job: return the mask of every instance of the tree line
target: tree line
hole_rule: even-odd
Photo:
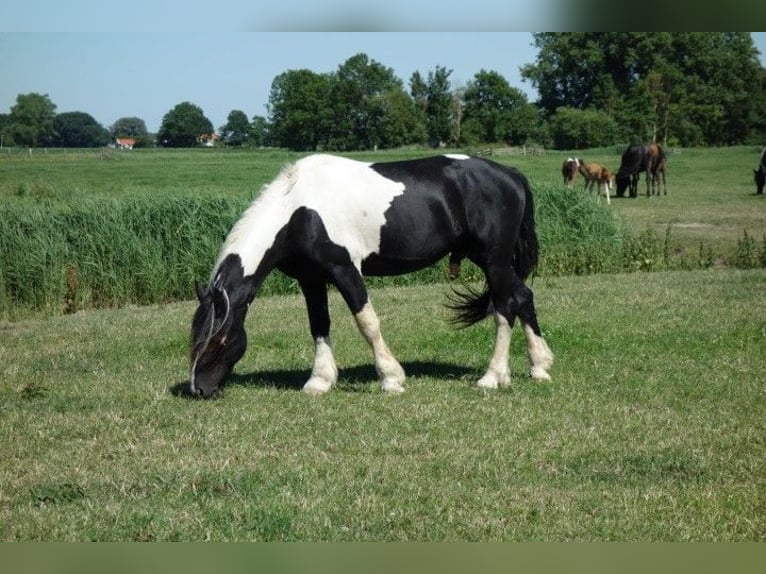
[[[578,149],[623,143],[653,141],[682,146],[762,144],[766,138],[766,74],[749,33],[667,33],[535,33],[532,40],[539,51],[534,62],[522,66],[520,74],[536,88],[539,98],[534,103],[496,71],[482,69],[463,85],[453,86],[450,80],[452,70],[438,65],[428,73],[414,72],[406,85],[391,69],[362,53],[354,55],[329,74],[305,69],[287,70],[272,81],[266,115],[249,118],[242,110],[232,110],[218,132],[222,145],[283,147],[298,151],[347,151],[419,145],[469,147],[488,144],[520,145],[535,144],[558,149]],[[158,134],[149,134],[141,118],[121,118],[107,130],[85,112],[55,113],[55,104],[42,94],[21,94],[9,114],[0,114],[0,133],[7,145],[87,147],[102,146],[117,137],[133,137],[137,144],[188,148],[216,130],[201,108],[188,101],[180,103],[164,115]]]

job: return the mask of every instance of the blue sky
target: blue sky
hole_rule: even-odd
[[[248,116],[267,115],[266,105],[272,80],[285,70],[307,68],[317,72],[329,72],[360,51],[389,68],[407,85],[412,72],[419,71],[424,75],[441,65],[452,70],[453,85],[462,85],[482,69],[497,71],[532,100],[537,97],[531,85],[522,82],[518,68],[534,61],[536,54],[530,32],[276,32],[219,30],[213,21],[209,31],[116,33],[79,31],[75,24],[58,26],[68,33],[46,31],[38,20],[38,31],[33,33],[0,32],[0,113],[8,113],[18,94],[34,92],[48,94],[59,112],[78,111],[89,113],[106,128],[122,117],[141,117],[151,132],[158,129],[164,114],[184,100],[200,106],[216,128],[224,124],[231,109],[243,110]],[[753,35],[765,66],[766,32]],[[125,20],[120,20],[119,3],[111,3],[108,16],[124,28]],[[241,18],[243,27],[252,26],[253,6],[249,3]],[[65,18],[54,10],[45,12],[48,19]],[[25,29],[22,21],[11,27],[4,21],[2,28]],[[91,3],[104,11],[105,2]],[[72,5],[59,1],[51,6],[68,5]],[[27,0],[31,6],[41,1]],[[191,28],[201,23],[189,22]]]
[[[483,68],[498,72],[534,100],[535,94],[530,85],[522,83],[518,67],[534,61],[536,51],[531,45],[532,35],[524,32],[482,33],[362,33],[296,32],[290,33],[243,32],[222,34],[209,41],[197,35],[147,33],[141,34],[45,33],[0,35],[0,113],[7,113],[15,103],[18,93],[47,93],[59,112],[82,111],[90,114],[103,125],[108,126],[121,117],[135,116],[144,119],[150,132],[157,130],[164,114],[182,101],[189,101],[201,107],[216,128],[224,124],[230,110],[239,109],[249,115],[267,115],[266,105],[273,79],[285,70],[306,68],[318,72],[331,72],[353,55],[361,52],[393,70],[406,86],[412,73],[418,71],[425,75],[440,65],[453,70],[450,79],[457,85],[464,84]]]

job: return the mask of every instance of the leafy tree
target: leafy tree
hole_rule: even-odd
[[[261,147],[271,145],[271,136],[270,131],[271,127],[267,119],[263,116],[255,115],[252,120],[250,127],[250,145],[257,147]]]
[[[528,113],[526,96],[518,89],[510,86],[505,78],[497,72],[481,70],[467,86],[464,93],[464,129],[470,133],[479,141],[488,143],[504,141],[514,145],[525,143],[528,138]]]
[[[178,104],[164,116],[157,137],[159,144],[168,147],[192,147],[197,144],[200,136],[213,133],[213,127],[211,122],[204,114],[201,108],[189,102],[183,102]]]
[[[585,110],[563,107],[554,114],[550,121],[550,131],[554,146],[558,149],[580,149],[610,145],[617,141],[618,127],[612,118],[604,112],[591,109]]]
[[[405,95],[401,81],[395,75],[393,70],[371,59],[365,54],[359,53],[346,60],[330,78],[330,88],[328,97],[329,119],[329,136],[326,148],[342,150],[369,149],[379,146],[388,147],[382,132],[384,104],[391,93],[398,92]]]
[[[452,107],[453,99],[450,87],[449,77],[453,71],[437,65],[434,71],[429,72],[426,83],[425,111],[426,117],[426,129],[427,137],[431,145],[436,146],[450,141],[453,134],[453,120]]]
[[[144,137],[148,135],[148,131],[144,120],[137,117],[124,117],[119,119],[110,127],[110,131],[113,136],[117,138],[125,137],[134,138]]]
[[[14,145],[13,139],[11,135],[11,119],[10,114],[0,114],[0,147]]]
[[[104,146],[110,141],[110,133],[90,115],[83,112],[66,112],[55,116],[54,121],[55,138],[54,144],[61,147],[69,147],[88,148]]]
[[[425,128],[417,111],[415,103],[401,88],[394,88],[379,97],[374,101],[373,106],[378,109],[378,120],[374,135],[377,139],[376,143],[382,148],[394,148],[421,142],[425,140]]]
[[[52,102],[47,94],[43,95],[35,93],[19,94],[15,105],[11,108],[10,119],[11,125],[10,129],[11,135],[17,144],[33,147],[52,144],[55,136],[54,122],[56,106]]]
[[[327,139],[324,131],[329,85],[328,77],[305,69],[285,71],[273,80],[267,108],[269,112],[271,128],[271,138],[275,145],[298,151],[315,151],[322,140]]]
[[[232,110],[227,117],[227,123],[223,126],[218,128],[223,140],[227,145],[236,146],[241,146],[247,142],[250,136],[250,123],[245,113],[240,110]]]
[[[765,110],[760,79],[764,73],[749,33],[730,32],[720,33],[616,33],[534,33],[535,44],[539,49],[537,61],[522,68],[522,76],[531,81],[539,93],[539,104],[547,117],[553,116],[560,107],[601,110],[612,116],[620,127],[622,140],[675,139],[685,146],[697,141],[710,145],[732,144],[747,140],[755,126],[763,125]]]
[[[428,84],[423,78],[419,71],[415,71],[411,76],[409,82],[410,90],[410,94],[418,110],[422,112],[424,120],[428,104]]]

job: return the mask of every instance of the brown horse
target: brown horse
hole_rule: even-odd
[[[579,168],[579,172],[583,175],[585,182],[584,190],[590,191],[595,185],[596,189],[597,198],[600,198],[602,185],[604,186],[607,203],[610,204],[611,184],[613,177],[612,173],[603,165],[591,162],[589,163],[582,163]]]
[[[652,183],[652,190],[653,194],[660,195],[660,176],[662,181],[663,194],[667,196],[666,177],[666,173],[667,158],[663,149],[657,144],[659,149],[658,158],[651,169]]]

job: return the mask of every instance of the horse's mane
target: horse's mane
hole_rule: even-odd
[[[233,226],[225,239],[220,251],[218,264],[214,267],[212,278],[215,274],[224,254],[237,251],[243,239],[256,228],[261,214],[269,212],[272,207],[283,201],[285,196],[291,193],[298,181],[300,171],[297,163],[286,164],[273,181],[262,186],[260,191],[250,205],[243,213],[239,219]]]
[[[229,320],[231,313],[231,303],[226,289],[220,286],[214,285],[199,297],[200,301],[200,306],[198,312],[198,316],[193,323],[195,329],[194,338],[191,349],[193,354],[199,354],[203,353],[212,340],[225,328]],[[220,296],[225,303],[225,311],[221,320],[216,328],[217,321],[215,307],[215,296]]]

